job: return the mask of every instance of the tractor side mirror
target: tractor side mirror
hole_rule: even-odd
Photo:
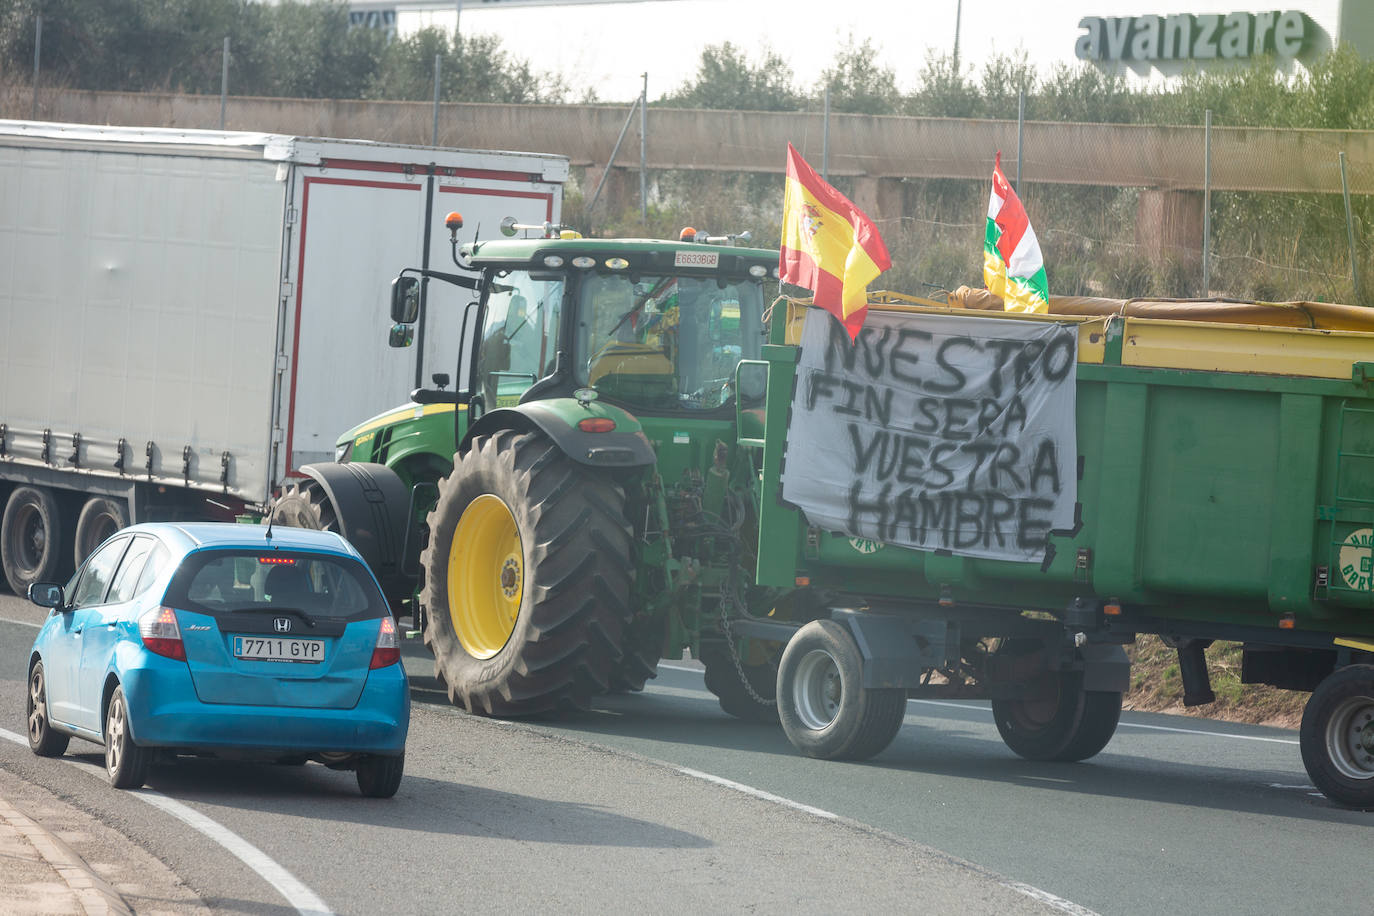
[[[412,324],[418,319],[420,282],[416,277],[405,275],[399,275],[392,283],[391,294],[391,319],[398,324]]]
[[[398,323],[392,326],[389,332],[388,341],[389,348],[403,348],[411,346],[413,342],[414,330],[411,325]]]

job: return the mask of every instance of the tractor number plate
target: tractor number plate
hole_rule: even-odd
[[[675,255],[674,267],[678,267],[714,269],[718,267],[719,261],[719,253],[714,251],[707,252],[689,251],[677,251]]]

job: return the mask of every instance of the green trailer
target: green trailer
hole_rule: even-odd
[[[1081,760],[1103,748],[1115,728],[1128,675],[1120,647],[1144,632],[1178,648],[1187,704],[1212,701],[1202,650],[1216,639],[1244,642],[1242,681],[1314,692],[1302,723],[1301,752],[1315,784],[1336,801],[1365,808],[1374,805],[1374,593],[1370,583],[1374,513],[1374,335],[1366,331],[1241,325],[1125,316],[1024,316],[911,305],[885,305],[896,326],[932,328],[947,317],[1006,326],[1049,323],[1077,331],[1075,431],[1077,491],[1072,525],[1035,531],[1048,547],[1039,563],[962,555],[957,545],[931,536],[928,549],[915,549],[812,524],[806,513],[781,498],[783,471],[798,437],[798,422],[831,424],[821,435],[841,438],[856,410],[850,399],[831,397],[837,411],[797,415],[814,368],[798,370],[798,310],[763,355],[769,372],[757,582],[767,585],[805,584],[841,597],[828,620],[809,623],[792,636],[781,659],[778,690],[783,724],[795,746],[819,757],[863,756],[887,744],[900,724],[900,702],[908,696],[990,696],[998,729],[1013,751],[1034,759]],[[832,327],[827,346],[840,351],[851,344]],[[876,331],[852,346],[872,352]],[[888,504],[899,505],[904,491],[887,490]],[[929,521],[913,511],[905,528]],[[849,477],[830,482],[840,490],[851,486]]]
[[[457,365],[395,410],[361,423],[338,439],[338,463],[308,466],[274,509],[279,522],[337,529],[362,549],[401,614],[410,613],[452,701],[479,715],[517,716],[588,707],[599,693],[641,689],[661,658],[700,658],[708,687],[732,716],[780,724],[799,751],[820,758],[866,759],[889,746],[912,696],[990,699],[999,732],[1013,752],[1035,760],[1084,760],[1113,737],[1130,673],[1124,646],[1151,632],[1177,647],[1188,704],[1211,701],[1203,650],[1215,638],[1244,642],[1243,681],[1314,692],[1302,725],[1302,754],[1316,785],[1340,804],[1374,808],[1374,390],[1374,325],[1359,310],[1323,308],[1208,305],[1178,321],[1126,303],[1099,314],[1004,315],[915,300],[873,302],[867,327],[852,344],[828,315],[777,296],[777,253],[695,233],[678,240],[587,240],[559,228],[505,225],[509,237],[454,247],[460,273],[407,269],[393,286],[391,343],[406,346],[427,283],[446,282],[472,290]]]

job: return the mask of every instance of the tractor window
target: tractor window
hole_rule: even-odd
[[[563,294],[563,280],[536,279],[525,271],[512,271],[503,276],[493,278],[487,299],[481,346],[477,361],[478,389],[484,396],[486,409],[514,405],[534,382],[553,372],[556,360],[559,320]]]
[[[622,274],[592,275],[584,278],[579,295],[579,319],[574,358],[578,383],[593,386],[601,393],[640,408],[707,410],[719,407],[731,399],[735,367],[741,358],[758,358],[763,341],[761,284],[753,282],[720,283],[714,278],[658,276],[632,278]]]

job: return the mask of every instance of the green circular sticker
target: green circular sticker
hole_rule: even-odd
[[[853,549],[862,554],[871,554],[876,552],[886,546],[882,543],[869,539],[854,537],[849,537],[848,542]]]
[[[1339,556],[1339,565],[1342,579],[1349,588],[1361,591],[1370,591],[1374,582],[1374,529],[1365,528],[1352,531],[1342,543]]]

